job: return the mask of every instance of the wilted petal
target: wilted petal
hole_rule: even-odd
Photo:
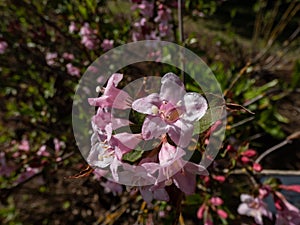
[[[153,138],[156,138],[162,135],[163,134],[167,133],[168,129],[167,124],[159,117],[147,116],[144,121],[142,128],[142,135],[145,140],[149,140]]]
[[[184,148],[185,147],[190,143],[192,137],[193,131],[193,125],[189,123],[185,123],[184,121],[179,119],[174,124],[170,125],[170,127],[168,131],[168,133],[173,142],[177,145]]]
[[[158,94],[156,93],[154,93],[142,98],[135,100],[132,104],[132,108],[136,111],[145,114],[152,115],[156,115],[158,111],[158,109],[160,102],[161,102]]]
[[[207,110],[208,106],[207,102],[205,98],[199,94],[194,92],[190,92],[192,93],[187,93],[185,94],[183,99],[185,108],[185,112],[183,116],[183,119],[187,121],[193,122],[199,120],[203,117]]]
[[[174,105],[176,105],[182,99],[186,92],[183,84],[179,77],[172,73],[168,73],[162,77],[161,82],[162,83],[160,92],[160,96],[161,100],[165,100],[172,103]]]

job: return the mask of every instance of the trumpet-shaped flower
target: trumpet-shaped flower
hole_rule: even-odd
[[[277,211],[276,220],[276,224],[274,225],[281,225],[285,224],[290,225],[296,225],[300,224],[300,210],[286,200],[286,199],[281,193],[277,192],[275,192],[275,204]]]
[[[141,113],[149,115],[145,119],[142,129],[142,135],[145,140],[149,140],[160,136],[167,133],[175,144],[181,147],[186,147],[190,142],[193,132],[193,123],[203,117],[208,107],[206,100],[200,94],[192,92],[190,93],[186,93],[182,82],[174,73],[167,73],[161,80],[161,86],[160,93],[154,93],[142,98],[135,100],[132,105],[133,109]]]
[[[97,98],[89,98],[88,100],[90,105],[94,106],[98,106],[103,108],[108,107],[113,107],[119,109],[126,109],[131,108],[130,104],[131,102],[131,98],[128,94],[128,93],[124,91],[119,89],[116,87],[123,77],[123,74],[115,73],[109,79],[106,87],[104,91],[103,95]]]
[[[272,213],[267,209],[267,205],[263,202],[263,200],[259,198],[255,198],[247,194],[241,194],[240,198],[242,202],[239,206],[238,209],[238,213],[241,215],[245,215],[250,216],[254,218],[256,223],[262,225],[263,225],[263,221],[262,216],[265,216],[271,219],[272,219]]]
[[[185,151],[178,147],[172,146],[168,142],[164,141],[158,157],[159,159],[159,163],[145,163],[141,166],[145,167],[150,174],[154,174],[158,172],[156,183],[157,186],[171,185],[173,183],[186,194],[190,194],[194,193],[196,181],[196,174],[202,174],[202,175],[207,173],[204,167],[191,162],[187,162],[181,158],[185,155]]]

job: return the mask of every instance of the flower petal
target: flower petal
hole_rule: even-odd
[[[154,191],[154,199],[162,201],[169,201],[169,196],[167,192],[163,187],[162,189],[158,189]]]
[[[176,105],[182,99],[186,92],[184,86],[182,82],[177,75],[176,75],[172,73],[167,73],[162,77],[161,82],[162,83],[160,91],[160,96],[161,100],[165,100],[172,103],[174,105]]]
[[[184,148],[190,143],[192,137],[193,131],[193,125],[189,123],[183,123],[185,122],[179,119],[174,124],[170,125],[170,128],[168,129],[168,133],[173,142],[177,145]]]
[[[202,166],[195,163],[189,162],[187,162],[184,167],[184,169],[193,174],[204,175],[206,176],[209,175],[209,174],[205,167]]]
[[[144,121],[142,128],[142,137],[146,140],[148,140],[159,137],[160,136],[163,134],[167,133],[168,129],[167,124],[159,117],[147,116]]]
[[[119,82],[123,79],[123,74],[117,73],[115,73],[111,75],[107,83],[107,84],[104,94],[107,95],[107,90],[108,90],[112,87],[114,86],[115,87],[117,86]]]
[[[205,98],[199,94],[194,92],[190,92],[192,93],[187,93],[185,94],[183,99],[186,112],[184,114],[183,118],[184,120],[192,122],[200,120],[203,117],[207,110],[208,106],[207,102]]]
[[[195,192],[196,184],[196,175],[194,174],[192,174],[186,171],[182,172],[179,172],[173,176],[173,180],[176,186],[183,191],[186,195],[192,194]]]
[[[132,108],[136,111],[145,114],[152,115],[156,114],[154,110],[156,106],[157,110],[161,102],[158,94],[157,93],[153,93],[143,98],[138,99],[133,102],[132,104]]]

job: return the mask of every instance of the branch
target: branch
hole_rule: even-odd
[[[286,145],[286,144],[290,144],[295,139],[300,139],[300,131],[298,131],[288,136],[285,140],[278,144],[272,147],[267,150],[262,154],[255,160],[255,163],[259,163],[263,158],[271,153],[276,150]]]

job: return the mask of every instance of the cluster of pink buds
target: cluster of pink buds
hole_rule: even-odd
[[[123,74],[113,74],[108,81],[106,87],[102,89],[103,94],[97,98],[88,98],[90,105],[97,107],[97,112],[92,118],[92,122],[93,134],[91,140],[92,146],[87,161],[93,167],[101,170],[103,175],[110,180],[117,183],[138,187],[145,201],[149,203],[154,199],[161,200],[169,200],[169,196],[165,187],[173,185],[186,194],[193,194],[196,186],[196,175],[199,174],[205,175],[207,172],[205,168],[184,158],[186,155],[186,149],[192,139],[194,127],[194,123],[202,118],[206,112],[208,105],[206,99],[198,93],[192,92],[186,92],[184,86],[179,77],[172,73],[168,73],[161,78],[160,92],[150,94],[141,98],[135,99],[125,91],[116,87],[123,78]],[[133,110],[139,116],[143,116],[144,120],[139,133],[121,132],[123,126],[135,125],[126,118],[119,118],[112,114],[116,110]],[[152,144],[150,149],[145,149],[146,143]]]

